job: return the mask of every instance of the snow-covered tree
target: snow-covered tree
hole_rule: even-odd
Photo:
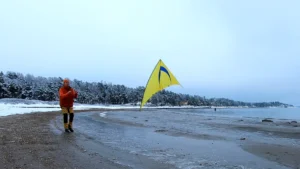
[[[36,77],[32,75],[28,75],[24,76],[23,74],[9,71],[5,74],[0,71],[0,98],[11,98],[34,99],[48,101],[59,100],[58,91],[62,84],[62,77],[56,77],[47,78],[43,77]],[[84,82],[76,79],[71,82],[71,86],[78,91],[78,98],[75,100],[80,103],[95,104],[99,103],[106,104],[126,104],[130,103],[135,105],[139,102],[141,102],[145,88],[144,87],[130,88],[123,85],[116,85],[102,81],[98,82]],[[280,106],[289,106],[289,105],[278,102],[249,103],[231,100],[224,98],[213,98],[209,99],[199,96],[193,96],[185,94],[179,94],[165,90],[163,90],[152,97],[149,102],[155,105],[161,106],[166,105],[181,105],[182,103],[195,106],[242,106],[257,107]]]

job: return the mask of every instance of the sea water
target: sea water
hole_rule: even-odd
[[[217,109],[217,111],[208,110],[204,110],[198,109],[194,111],[185,111],[183,112],[197,113],[205,115],[221,116],[225,117],[244,118],[248,117],[253,118],[266,118],[281,119],[300,120],[300,108],[242,108],[228,109],[224,108],[226,109]]]

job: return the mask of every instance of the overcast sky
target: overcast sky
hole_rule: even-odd
[[[208,97],[223,97],[245,101],[277,101],[300,105],[300,4],[299,0],[250,0],[246,1],[236,0],[134,0],[97,0],[93,1],[55,0],[44,1],[38,0],[8,0],[0,2],[0,70],[5,71],[14,71],[41,76],[57,76],[75,78],[86,81],[105,81],[135,87],[145,85],[149,76],[158,60],[162,59],[184,87],[172,87],[171,90],[182,93],[195,94]]]

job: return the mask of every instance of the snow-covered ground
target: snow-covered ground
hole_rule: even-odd
[[[33,100],[15,99],[0,99],[0,116],[4,116],[18,114],[22,114],[36,112],[43,112],[58,111],[60,110],[59,103],[56,101],[50,101],[52,102],[46,101]],[[75,103],[74,106],[74,110],[79,110],[100,109],[115,109],[113,110],[120,109],[139,109],[139,106],[123,105],[93,105],[79,104]],[[177,107],[163,106],[161,107],[145,107],[142,109],[159,108],[163,109],[170,108],[202,108],[200,107],[195,107],[187,106]]]
[[[36,112],[41,112],[58,111],[60,110],[59,103],[57,102],[52,102],[33,100],[12,99],[0,99],[0,116],[4,116],[16,114],[22,114]],[[79,104],[75,104],[74,106],[74,110],[80,110],[99,109],[134,109],[139,107],[130,106],[126,106],[118,105],[120,106],[100,105],[91,105]]]

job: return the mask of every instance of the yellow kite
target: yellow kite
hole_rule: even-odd
[[[141,104],[140,109],[142,109],[142,108],[149,99],[156,93],[172,85],[180,85],[180,84],[176,78],[162,61],[163,60],[159,60],[159,61],[155,67],[150,77],[146,86],[143,98]]]

